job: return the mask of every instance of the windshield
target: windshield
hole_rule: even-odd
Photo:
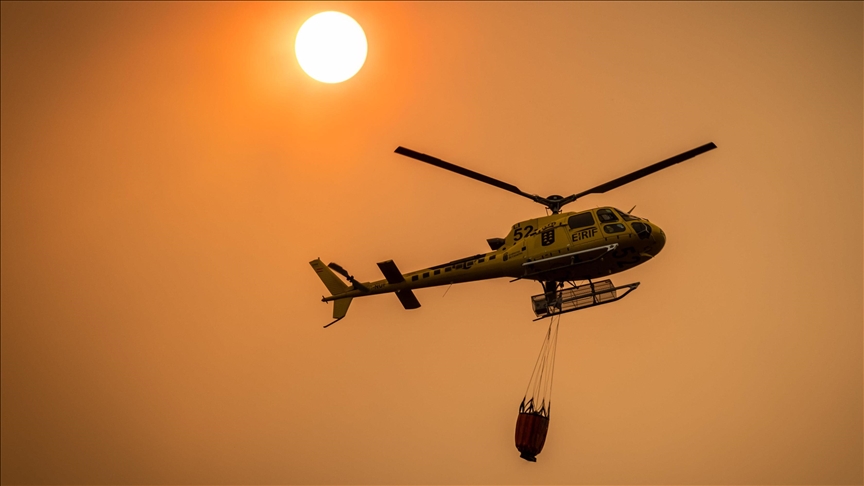
[[[639,220],[640,218],[630,215],[623,211],[619,209],[615,208],[615,211],[626,221],[630,221]]]

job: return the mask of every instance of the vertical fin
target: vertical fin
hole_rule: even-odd
[[[322,327],[326,328],[334,324],[344,318],[347,313],[348,309],[353,298],[349,297],[348,298],[338,299],[334,301],[334,307],[333,314],[334,320],[328,324]]]
[[[353,299],[354,298],[348,297],[349,298],[338,299],[334,301],[333,316],[334,319],[340,319],[344,317],[347,313],[349,307]]]
[[[311,265],[332,295],[337,295],[347,292],[349,288],[334,272],[319,259],[317,259],[310,262]]]

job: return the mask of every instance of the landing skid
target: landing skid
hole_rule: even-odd
[[[535,321],[550,317],[617,301],[623,298],[639,286],[639,282],[619,286],[615,287],[610,279],[594,282],[590,281],[586,284],[537,295],[531,297],[533,309],[537,317]]]

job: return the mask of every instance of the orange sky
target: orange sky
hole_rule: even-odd
[[[864,106],[862,3],[2,3],[2,205],[2,364],[1,483],[223,484],[227,483],[860,484],[864,482],[862,322]],[[533,322],[529,296],[541,291],[534,282],[497,280],[416,291],[423,308],[405,312],[393,295],[357,299],[346,319],[324,331],[332,308],[318,301],[326,290],[307,263],[317,257],[342,264],[361,280],[382,278],[375,263],[392,258],[404,272],[485,251],[485,238],[503,237],[516,221],[545,214],[531,201],[391,153],[398,144],[432,154],[544,195],[575,193],[709,141],[720,149],[608,193],[581,198],[570,210],[609,204],[634,211],[664,228],[669,242],[656,260],[612,278],[617,283],[643,283],[622,302],[564,316],[560,333],[552,418],[546,447],[534,465],[520,459],[512,441],[517,409],[547,326]],[[302,73],[293,56],[293,37],[305,18],[328,8],[352,15],[366,30],[370,50],[364,69],[346,83],[325,86]]]

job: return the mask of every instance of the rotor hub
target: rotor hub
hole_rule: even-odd
[[[553,214],[557,214],[561,212],[561,207],[563,206],[562,202],[564,201],[564,197],[557,195],[551,195],[547,197],[546,196],[545,200],[547,207],[551,210]]]

